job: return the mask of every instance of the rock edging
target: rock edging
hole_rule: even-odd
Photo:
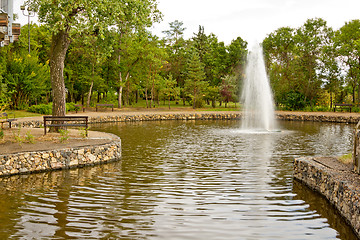
[[[358,237],[360,238],[360,192],[359,183],[352,180],[351,174],[355,174],[349,169],[340,168],[334,169],[322,163],[321,158],[309,157],[303,157],[294,160],[294,178],[310,187],[312,189],[318,192],[328,199],[328,201],[336,207],[340,213],[351,226]]]
[[[52,170],[65,169],[85,166],[90,165],[99,164],[115,160],[121,158],[121,139],[113,134],[109,134],[112,140],[110,143],[95,145],[72,148],[68,148],[45,151],[28,152],[24,152],[5,155],[0,155],[0,176],[7,176],[11,175],[32,173]]]
[[[242,114],[239,112],[230,113],[228,112],[220,112],[216,113],[212,112],[208,113],[179,113],[175,112],[173,113],[169,113],[129,114],[118,114],[92,117],[89,117],[89,123],[98,123],[121,122],[149,121],[174,120],[228,120],[241,119]],[[321,122],[344,123],[358,123],[360,120],[360,116],[323,115],[313,114],[301,114],[281,113],[277,113],[275,117],[279,120],[296,121],[308,121]],[[13,122],[12,126],[17,127],[21,124],[21,127],[38,128],[43,126],[43,120],[25,121],[27,120],[19,122]]]
[[[280,120],[295,121],[307,121],[320,122],[341,123],[352,123],[357,124],[360,120],[360,115],[358,116],[351,116],[331,115],[327,115],[307,114],[292,114],[278,113],[277,115],[276,113],[276,118]]]

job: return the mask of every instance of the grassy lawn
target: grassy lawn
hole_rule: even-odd
[[[8,113],[9,117],[8,115],[9,118],[14,118],[14,114],[15,116],[15,118],[33,117],[36,116],[43,116],[40,114],[35,113],[24,111],[26,110],[7,110],[4,112]],[[4,118],[6,117],[1,117]]]
[[[211,105],[206,105],[202,108],[198,108],[195,110],[202,111],[238,111],[240,110],[239,105],[239,103],[235,104],[236,103],[228,103],[226,109],[224,102],[221,107],[217,101],[214,109]],[[182,110],[192,109],[192,105],[191,107],[186,101],[185,107],[182,101],[178,101],[178,105],[175,101],[171,101],[170,104],[170,110]],[[134,103],[130,106],[125,106],[126,109],[136,109],[138,110],[142,108],[146,109],[146,100],[139,100],[138,103]],[[160,103],[155,102],[154,104],[154,108],[169,109],[169,107],[168,102],[160,101]],[[149,103],[150,105],[150,100]]]

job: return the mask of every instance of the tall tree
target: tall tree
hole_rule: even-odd
[[[167,35],[165,39],[167,54],[167,61],[164,65],[164,71],[167,75],[171,74],[174,79],[176,79],[179,88],[184,88],[184,77],[183,73],[186,65],[186,56],[185,58],[187,42],[184,38],[184,31],[187,29],[183,27],[183,22],[176,20],[173,22],[169,23],[170,29],[163,32]],[[183,97],[184,100],[184,96]],[[185,101],[184,102],[185,105]]]
[[[38,12],[39,20],[48,25],[52,35],[50,58],[50,74],[52,86],[53,102],[53,115],[58,116],[65,115],[65,98],[64,69],[64,64],[66,53],[72,38],[74,36],[81,32],[85,34],[97,32],[101,35],[105,29],[115,24],[119,26],[128,25],[124,23],[138,24],[142,22],[152,20],[151,15],[154,11],[153,7],[157,5],[153,0],[141,1],[135,1],[101,0],[103,1],[91,0],[58,0],[54,1],[42,0],[28,0],[27,3],[33,9]],[[150,14],[143,15],[144,10]]]
[[[320,57],[321,57],[322,50],[326,43],[330,35],[332,30],[326,26],[326,21],[320,18],[315,19],[311,19],[307,20],[303,26],[298,29],[295,37],[297,44],[295,54],[299,57],[295,59],[298,63],[296,66],[298,67],[297,72],[297,77],[299,82],[301,82],[300,90],[304,94],[305,98],[305,102],[308,101],[312,104],[314,104],[321,88],[322,82],[319,74],[321,71]]]
[[[185,90],[188,94],[188,95],[192,100],[192,104],[194,109],[201,106],[202,104],[202,96],[206,89],[208,85],[209,84],[205,81],[205,76],[204,67],[203,63],[200,61],[200,57],[199,54],[195,48],[191,48],[189,54],[189,58],[188,58],[186,75],[185,86]]]
[[[145,0],[139,1],[134,0],[124,3],[122,10],[122,14],[116,19],[115,23],[118,33],[118,60],[119,70],[119,89],[118,94],[119,98],[118,101],[119,109],[121,106],[121,100],[124,83],[128,80],[129,76],[129,71],[125,72],[122,69],[122,61],[124,60],[123,55],[127,54],[127,48],[122,47],[124,40],[126,36],[135,32],[141,32],[145,30],[145,28],[150,27],[154,22],[158,22],[162,17],[160,13],[157,8],[157,4],[156,0]]]
[[[348,22],[336,32],[335,41],[336,48],[339,54],[339,58],[343,65],[343,69],[346,73],[346,77],[348,85],[351,86],[352,90],[353,101],[355,104],[356,98],[355,93],[357,88],[359,89],[358,98],[359,103],[360,101],[360,20],[355,20]]]

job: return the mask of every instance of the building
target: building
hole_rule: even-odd
[[[8,44],[18,40],[20,33],[20,24],[16,23],[14,23],[13,8],[13,0],[0,0],[0,46],[8,45]]]

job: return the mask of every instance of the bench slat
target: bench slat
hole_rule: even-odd
[[[46,136],[46,128],[49,127],[66,127],[70,126],[77,127],[86,127],[86,136],[88,136],[88,130],[87,132],[88,124],[88,116],[43,116],[44,122],[44,133]],[[74,122],[72,123],[66,123],[68,122]],[[52,122],[48,124],[47,123],[47,122]]]

